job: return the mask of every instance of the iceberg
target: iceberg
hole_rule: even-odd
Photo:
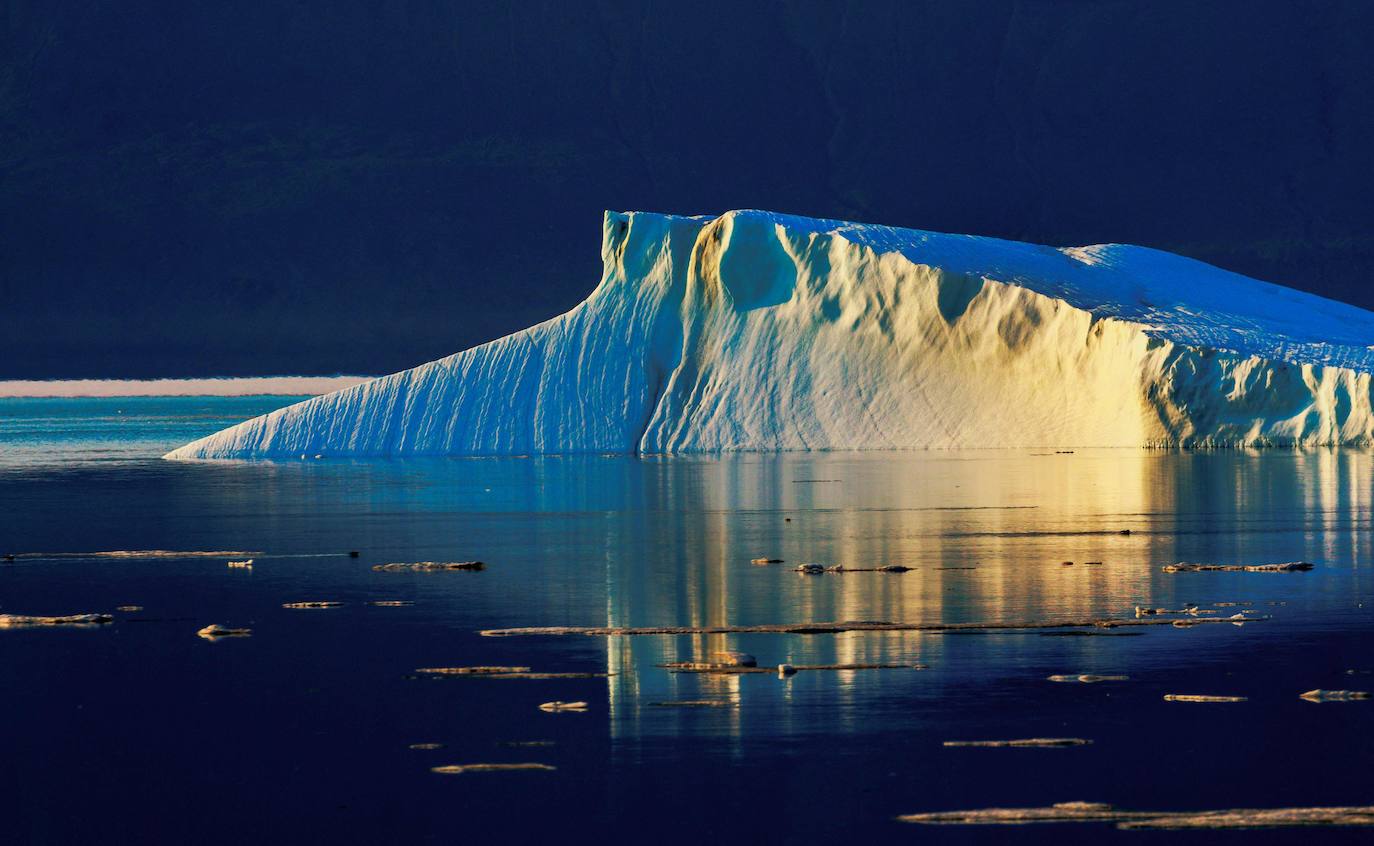
[[[168,453],[170,459],[320,456],[462,455],[1056,447],[1249,446],[1367,444],[1374,440],[1371,376],[1374,371],[1374,313],[1153,249],[1116,244],[1066,248],[754,211],[733,211],[716,217],[606,212],[603,223],[601,282],[583,302],[557,318],[445,358],[305,401],[234,426]]]

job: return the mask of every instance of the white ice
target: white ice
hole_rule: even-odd
[[[1114,244],[1061,249],[989,238],[810,219],[757,211],[734,211],[714,218],[607,212],[603,226],[603,278],[591,296],[567,313],[520,332],[424,365],[284,408],[182,447],[168,458],[606,452],[674,453],[715,451],[1206,445],[1310,445],[1373,442],[1374,313],[1152,249]]]

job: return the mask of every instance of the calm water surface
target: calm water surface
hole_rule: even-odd
[[[65,614],[143,606],[96,630],[0,631],[0,811],[5,841],[28,843],[506,842],[821,843],[1369,842],[1367,830],[1149,834],[1094,826],[916,827],[893,821],[901,813],[1090,800],[1153,810],[1374,803],[1374,702],[1312,705],[1297,696],[1310,688],[1374,689],[1374,579],[1370,575],[1374,460],[1364,451],[827,454],[709,458],[595,457],[221,463],[163,463],[161,451],[290,400],[286,399],[0,400],[0,546],[19,557],[0,567],[0,613]],[[1149,627],[1136,636],[1053,637],[1039,632],[481,638],[482,628],[549,625],[716,625],[842,620],[953,622],[1132,616],[1135,605],[1178,608],[1187,603],[1270,618],[1243,626]],[[923,663],[928,669],[719,676],[668,673],[658,663],[706,658],[720,649],[745,649],[766,663]],[[614,673],[608,678],[550,680],[416,679],[415,668],[478,664]],[[1314,572],[1165,574],[1159,566],[1179,560],[1251,563],[1302,559],[1317,563]],[[943,741],[1078,736],[1094,744],[1070,749],[947,749]],[[473,559],[489,562],[484,573],[374,573],[377,562]],[[122,550],[251,551],[253,570],[228,570],[225,557],[93,557],[79,553]],[[438,776],[433,765],[540,761],[557,771]],[[913,572],[802,576],[789,569],[802,561],[851,566],[906,564]],[[1164,693],[1239,694],[1250,701],[1225,706],[1166,703]],[[252,637],[209,643],[194,634],[209,623],[252,627]],[[1054,684],[1048,674],[1128,674],[1125,682]],[[541,713],[548,700],[586,700],[584,714]],[[652,705],[669,700],[723,700],[729,707],[685,709]],[[339,600],[342,608],[308,611],[281,608],[296,600]],[[786,558],[787,565],[751,566],[756,556]],[[413,600],[408,607],[373,607],[373,600]]]

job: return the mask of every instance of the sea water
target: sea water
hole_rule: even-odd
[[[1312,688],[1374,690],[1374,572],[1370,571],[1374,460],[1367,451],[991,451],[646,457],[600,456],[182,463],[158,459],[167,449],[292,400],[286,397],[0,400],[0,554],[0,614],[113,613],[112,625],[0,631],[0,819],[7,841],[30,843],[460,842],[853,843],[1215,842],[1257,835],[1118,831],[1111,826],[920,827],[895,821],[903,813],[1092,801],[1145,810],[1374,804],[1374,702],[1310,704],[1297,695]],[[1249,622],[1084,629],[1086,636],[1027,630],[485,637],[480,630],[529,626],[741,626],[831,621],[1030,623],[1058,620],[1135,619],[1135,607],[1179,610],[1196,603],[1200,619],[1243,613]],[[722,649],[749,651],[761,666],[876,663],[910,668],[746,674],[673,673],[661,663],[706,660]],[[426,676],[418,668],[501,664],[605,677],[533,680]],[[1174,561],[1247,564],[1312,561],[1311,573],[1163,572]],[[1046,749],[947,748],[945,741],[1080,737],[1091,745]],[[1264,831],[1265,842],[1367,842],[1367,830]],[[483,560],[483,572],[376,572],[380,563]],[[554,771],[434,774],[436,765],[541,762]],[[857,568],[904,564],[911,571],[798,574],[802,562]],[[252,629],[252,636],[209,642],[195,633],[211,623]],[[1165,702],[1165,694],[1246,696],[1228,705]],[[1095,684],[1048,682],[1050,674],[1127,675]],[[543,713],[540,703],[585,700],[584,713]],[[334,601],[342,606],[298,611],[283,604]]]

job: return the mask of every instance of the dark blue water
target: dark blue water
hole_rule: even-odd
[[[0,546],[19,557],[0,566],[0,614],[115,613],[115,623],[96,629],[0,630],[0,816],[6,841],[27,843],[794,842],[1300,842],[1369,842],[1358,830],[1178,834],[1118,831],[1108,825],[926,828],[893,821],[901,813],[1090,800],[1152,810],[1374,803],[1374,702],[1310,704],[1297,695],[1312,688],[1374,689],[1374,579],[1370,570],[1374,460],[1368,452],[988,452],[651,458],[597,457],[195,464],[157,461],[165,449],[287,400],[0,400]],[[545,625],[759,624],[833,620],[1027,621],[1073,617],[1132,617],[1135,605],[1177,608],[1186,603],[1270,619],[1248,623],[1138,629],[1140,636],[1046,637],[1041,632],[770,634],[623,637],[480,637],[481,628]],[[789,678],[672,674],[655,664],[746,649],[763,663],[922,663],[928,670],[805,671]],[[615,673],[607,679],[416,679],[415,668],[479,664]],[[1301,559],[1318,564],[1312,573],[1162,573],[1159,566],[1179,560],[1251,563]],[[1078,736],[1094,744],[1070,749],[948,749],[943,741]],[[376,562],[483,559],[483,573],[376,573]],[[126,550],[252,552],[252,571],[228,569],[228,556],[95,557],[84,553]],[[433,765],[539,761],[556,771],[435,775]],[[912,572],[802,576],[789,568],[802,561],[859,566],[906,564]],[[1250,701],[1219,706],[1167,703],[1165,693],[1241,695]],[[252,637],[209,643],[194,633],[209,623],[252,627]],[[1045,678],[1056,673],[1128,674],[1126,682],[1055,684]],[[587,713],[544,714],[539,703],[585,699]],[[296,600],[339,600],[341,608],[304,611],[281,608]],[[652,702],[711,699],[728,707],[659,708]],[[786,558],[787,565],[751,566],[755,556]],[[411,607],[374,607],[373,600],[412,600]]]

